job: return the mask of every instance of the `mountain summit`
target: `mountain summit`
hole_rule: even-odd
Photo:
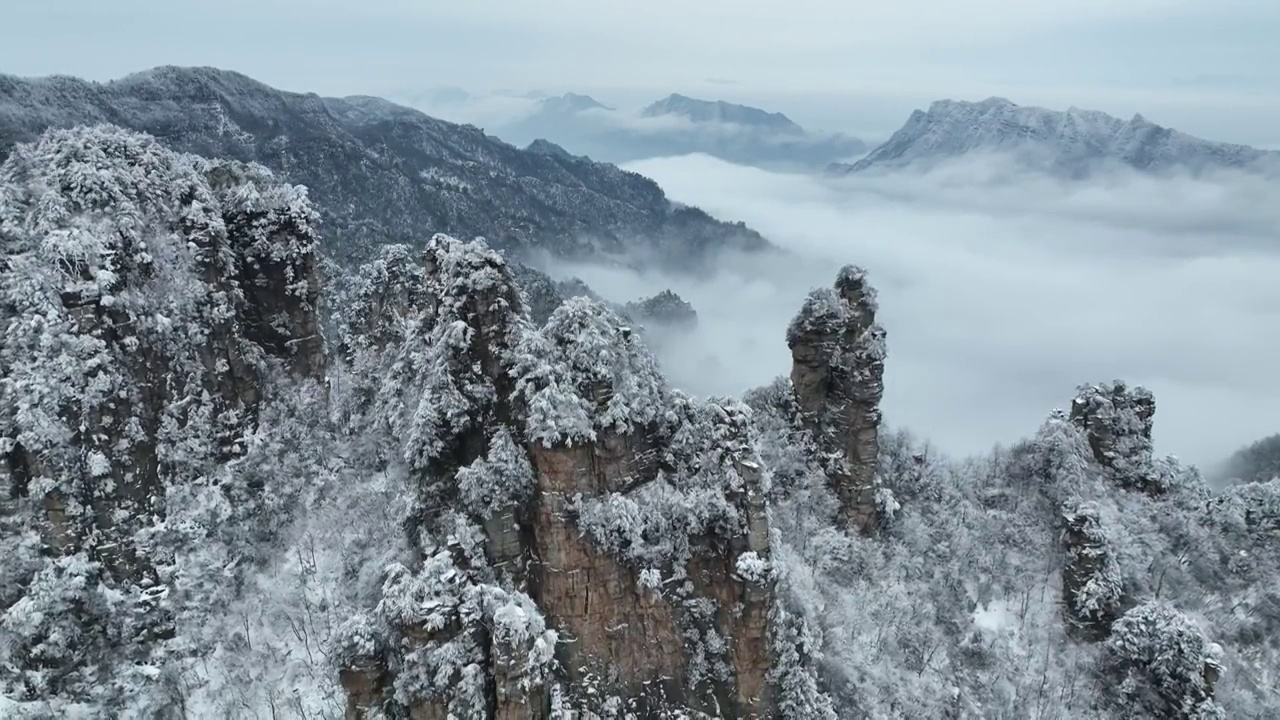
[[[651,104],[642,111],[642,117],[680,116],[697,123],[715,122],[736,124],[786,135],[804,136],[806,131],[782,113],[773,113],[754,107],[720,101],[710,101],[692,98],[678,94],[673,94]]]
[[[1280,157],[1280,153],[1264,151],[1246,146],[1204,140],[1155,124],[1138,114],[1127,121],[1102,112],[1071,107],[1066,112],[1019,105],[1005,98],[992,97],[980,102],[945,100],[934,102],[927,111],[915,110],[901,129],[862,159],[852,165],[836,164],[829,169],[837,174],[932,163],[974,152],[1011,152],[1030,165],[1049,168],[1056,173],[1080,178],[1104,163],[1120,163],[1142,171],[1155,172],[1182,170],[1196,173],[1226,168],[1255,169]]]
[[[587,95],[568,92],[563,95],[541,99],[538,104],[539,112],[554,114],[564,114],[582,112],[592,110],[612,111],[615,109],[602,103]]]

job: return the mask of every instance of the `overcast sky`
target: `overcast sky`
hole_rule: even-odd
[[[941,97],[976,99],[999,93],[1019,102],[1061,107],[1075,104],[1127,116],[1139,110],[1154,120],[1214,139],[1280,146],[1280,3],[1275,0],[944,0],[744,2],[740,0],[649,0],[643,3],[611,3],[598,0],[495,0],[447,2],[432,0],[111,0],[0,0],[0,71],[22,75],[64,73],[104,80],[158,64],[211,65],[237,70],[283,88],[333,94],[387,94],[450,84],[481,92],[500,88],[589,91],[619,103],[679,91],[773,105],[809,125],[887,134],[913,109]]]

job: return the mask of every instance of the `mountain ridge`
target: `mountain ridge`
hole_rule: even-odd
[[[566,148],[571,154],[620,163],[657,157],[703,153],[735,163],[782,170],[821,170],[833,162],[861,155],[868,148],[861,140],[844,134],[808,131],[782,113],[719,100],[706,100],[673,93],[634,112],[617,110],[583,94],[570,93],[540,101],[533,113],[495,128],[495,133],[522,147],[540,139]]]
[[[1064,111],[1016,104],[1006,98],[993,96],[979,102],[945,99],[932,102],[926,111],[914,110],[902,127],[885,142],[853,164],[832,164],[827,171],[837,175],[931,163],[977,151],[1008,151],[1018,155],[1023,162],[1071,177],[1084,177],[1105,163],[1119,163],[1144,172],[1158,173],[1181,170],[1197,173],[1226,168],[1267,171],[1267,163],[1280,162],[1280,154],[1243,145],[1209,141],[1154,123],[1137,113],[1127,121],[1104,112],[1071,107]]]
[[[573,113],[594,110],[612,111],[616,108],[601,103],[589,95],[567,92],[561,95],[541,99],[538,103],[539,108],[545,111],[556,113]]]
[[[781,112],[770,112],[756,107],[719,100],[705,100],[674,93],[647,106],[641,113],[642,117],[654,117],[669,115],[684,117],[694,122],[724,122],[770,130],[790,135],[804,135],[808,132]]]
[[[673,205],[654,181],[610,165],[521,150],[484,133],[480,128],[447,122],[385,100],[363,96],[336,98],[278,90],[242,74],[210,67],[160,66],[101,84],[63,76],[33,79],[0,76],[0,159],[18,142],[31,141],[49,127],[107,123],[149,133],[174,150],[261,164],[308,188],[324,211],[322,221],[330,247],[341,257],[363,258],[381,243],[421,243],[435,231],[487,238],[495,247],[518,256],[542,252],[573,259],[666,258],[670,267],[696,266],[722,249],[761,250],[770,246],[763,237],[739,223],[721,223],[700,210]]]

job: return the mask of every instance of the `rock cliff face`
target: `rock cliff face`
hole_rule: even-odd
[[[374,472],[406,478],[405,555],[382,572],[379,600],[336,632],[332,649],[352,717],[378,710],[418,717],[546,717],[555,709],[650,716],[695,711],[730,717],[771,717],[769,621],[774,597],[764,471],[748,409],[733,402],[696,403],[667,387],[651,354],[613,309],[586,296],[560,300],[539,328],[526,316],[526,297],[502,257],[483,244],[436,236],[421,255],[406,246],[388,246],[339,292],[335,366],[329,366],[319,334],[315,215],[301,189],[278,184],[265,169],[175,154],[144,135],[102,127],[51,132],[34,145],[17,147],[0,170],[0,307],[5,325],[1,398],[7,530],[33,534],[48,557],[20,569],[18,597],[6,588],[0,650],[31,697],[86,695],[120,677],[118,661],[142,662],[174,636],[174,626],[209,599],[191,596],[198,544],[226,525],[228,557],[212,562],[224,571],[249,556],[256,539],[245,527],[271,524],[293,510],[275,475],[294,471],[265,462],[260,414],[290,412],[274,399],[318,378],[338,383],[337,425],[315,430],[357,449],[342,461],[353,482]],[[175,497],[192,507],[171,527],[164,520]]]
[[[1070,414],[1071,421],[1085,431],[1094,459],[1109,472],[1116,483],[1122,486],[1154,493],[1160,490],[1153,468],[1151,435],[1155,408],[1154,396],[1143,387],[1129,388],[1119,380],[1109,384],[1081,386],[1072,404]]]
[[[1087,503],[1072,503],[1063,513],[1064,524],[1063,543],[1068,559],[1062,578],[1064,613],[1069,629],[1085,639],[1098,640],[1106,639],[1112,625],[1125,610],[1120,573],[1114,550],[1106,533],[1096,507]]]
[[[384,597],[370,622],[378,638],[350,656],[341,675],[350,695],[349,715],[401,706],[415,717],[441,717],[465,707],[485,708],[484,717],[544,717],[554,708],[655,716],[685,708],[728,717],[766,717],[770,715],[768,619],[772,600],[765,487],[748,412],[736,404],[695,404],[665,387],[654,361],[618,316],[601,303],[582,297],[562,301],[539,330],[524,314],[523,299],[505,262],[483,245],[438,236],[427,246],[423,269],[413,269],[408,249],[390,248],[364,274],[351,315],[366,324],[347,345],[354,366],[382,369],[363,375],[389,377],[397,395],[374,400],[368,414],[402,437],[419,493],[408,527],[420,560],[388,577]],[[426,594],[449,612],[405,612],[403,598]],[[369,333],[369,318],[404,330]],[[505,636],[488,628],[522,618]],[[425,658],[436,682],[423,682]],[[406,305],[408,297],[427,298],[425,304]]]
[[[233,437],[252,421],[264,384],[265,360],[277,359],[301,376],[320,377],[324,367],[315,309],[318,281],[314,258],[314,216],[301,189],[279,185],[260,170],[170,154],[148,138],[110,129],[52,132],[39,143],[19,150],[0,174],[5,242],[4,303],[11,318],[3,345],[6,371],[5,405],[22,410],[5,413],[7,455],[28,487],[44,493],[52,545],[64,553],[104,545],[123,562],[134,554],[117,523],[159,511],[165,484],[194,458],[164,458],[157,445],[173,425],[192,430],[197,418],[221,418],[208,459],[221,462],[234,454]],[[50,377],[53,366],[66,373]]]
[[[869,533],[877,525],[876,494],[880,411],[878,406],[883,393],[885,333],[875,322],[875,291],[867,284],[864,271],[850,265],[841,270],[833,288],[814,290],[788,329],[787,341],[794,357],[790,380],[803,425],[809,430],[827,460],[827,475],[840,503],[840,515],[847,524]]]
[[[167,497],[174,488],[209,482],[209,469],[237,458],[277,377],[320,379],[325,368],[316,314],[315,216],[301,188],[279,184],[263,168],[201,159],[165,151],[153,139],[112,127],[51,131],[34,144],[19,147],[0,168],[0,360],[0,436],[12,498],[31,513],[25,517],[51,561],[31,582],[55,588],[77,576],[103,593],[102,603],[139,602],[138,626],[115,627],[102,618],[77,635],[79,652],[63,654],[68,640],[56,623],[84,621],[76,612],[59,619],[40,614],[16,636],[38,682],[64,689],[93,684],[89,668],[113,633],[164,634],[167,621],[153,601],[167,593],[156,568],[166,560],[145,537],[168,514]]]

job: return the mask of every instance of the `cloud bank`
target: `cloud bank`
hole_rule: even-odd
[[[1280,430],[1280,374],[1275,370],[1280,341],[1280,190],[1255,178],[1157,179],[1121,171],[1085,184],[1020,173],[998,158],[971,158],[919,174],[832,179],[770,173],[698,156],[636,162],[629,168],[656,179],[672,197],[723,217],[744,220],[790,252],[787,258],[730,257],[712,277],[678,278],[591,267],[563,267],[614,301],[632,300],[670,286],[699,311],[699,332],[661,345],[660,357],[674,383],[696,394],[738,394],[789,370],[784,328],[810,289],[829,284],[843,263],[864,265],[880,292],[880,320],[889,333],[885,412],[890,423],[911,427],[954,455],[974,453],[1030,435],[1053,407],[1065,407],[1078,384],[1119,378],[1149,386],[1157,397],[1156,447],[1198,464],[1211,464],[1247,442]]]

